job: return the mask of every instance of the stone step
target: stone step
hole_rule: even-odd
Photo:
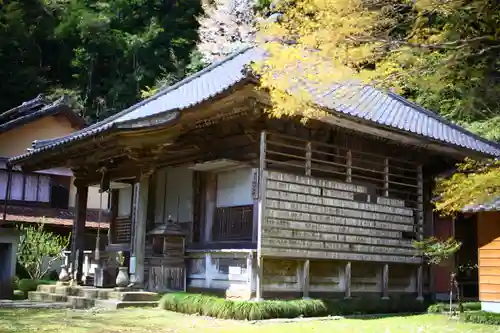
[[[67,296],[35,291],[31,291],[33,292],[28,292],[28,299],[33,301],[52,302],[58,302],[58,303],[67,301]]]
[[[57,286],[55,285],[38,285],[37,288],[37,292],[49,293],[54,294]]]
[[[109,289],[101,289],[90,287],[88,288],[82,288],[78,290],[78,292],[77,296],[79,296],[91,299],[109,299],[109,294],[113,291]]]
[[[56,286],[55,290],[54,291],[55,294],[67,296],[74,296],[78,295],[79,291],[81,288],[82,287],[74,286],[76,287],[70,286]]]
[[[96,300],[95,303],[95,307],[103,308],[108,309],[117,309],[137,307],[157,307],[159,302],[155,301],[130,301],[108,300]]]
[[[79,296],[69,296],[68,295],[67,300],[71,307],[77,309],[84,309],[91,308],[95,305],[95,300]]]
[[[126,302],[156,302],[162,297],[158,294],[153,292],[139,291],[128,291],[124,292],[114,292],[110,293],[108,299]]]

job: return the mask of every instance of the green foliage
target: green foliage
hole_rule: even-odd
[[[481,311],[477,312],[475,312],[465,313],[462,317],[465,322],[477,323],[478,324],[499,325],[500,325],[500,313],[493,313]]]
[[[436,304],[431,304],[427,309],[428,314],[429,313],[443,313],[449,311],[449,303],[434,303]],[[481,310],[481,303],[479,302],[467,302],[462,304],[464,310],[467,311],[477,311]],[[457,310],[459,306],[457,303],[453,303],[452,307]]]
[[[53,262],[61,258],[62,252],[69,244],[70,236],[60,236],[44,230],[43,219],[41,223],[33,225],[22,224],[17,227],[21,234],[17,256],[19,263],[26,269],[32,280],[39,280],[50,270]]]
[[[27,279],[20,279],[18,283],[17,289],[23,292],[26,298],[27,296],[29,291],[36,291],[39,284],[40,285],[51,285],[56,283],[56,281],[48,280]]]
[[[155,81],[166,73],[178,73],[190,65],[190,55],[198,39],[196,18],[202,12],[200,0],[171,1],[153,0],[53,0],[49,1],[27,0],[13,0],[3,6],[0,12],[0,62],[7,65],[0,68],[0,85],[3,97],[0,101],[0,112],[15,106],[41,93],[58,96],[62,93],[70,94],[72,106],[91,122],[104,118],[133,104],[140,98],[141,88],[154,85]]]
[[[427,259],[430,264],[437,265],[445,261],[454,255],[461,247],[461,243],[453,238],[449,238],[445,240],[440,240],[434,237],[430,237],[421,241],[414,241],[413,245],[421,255]]]
[[[392,89],[452,121],[459,123],[494,138],[498,137],[494,119],[499,116],[500,70],[499,49],[500,3],[483,0],[457,1],[420,0],[410,1],[395,0],[389,1],[331,0],[295,0],[291,1],[278,1],[277,11],[283,13],[283,18],[277,24],[266,24],[261,27],[263,45],[270,51],[271,57],[253,67],[259,72],[262,85],[270,90],[273,103],[272,115],[277,116],[300,114],[309,117],[318,117],[311,105],[311,92],[329,91],[329,87],[340,82],[362,81],[385,89]],[[287,95],[286,91],[297,90],[297,83],[305,77],[312,86],[302,91],[301,97]]]
[[[396,298],[389,300],[383,300],[376,298],[371,299],[367,298],[344,300],[267,300],[259,302],[225,299],[208,295],[184,293],[167,293],[161,299],[159,305],[161,309],[190,314],[195,314],[224,319],[251,320],[258,320],[276,318],[314,317],[334,315],[371,314],[388,313],[421,312],[425,310],[425,306],[421,301]]]

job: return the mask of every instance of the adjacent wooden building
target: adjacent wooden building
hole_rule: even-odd
[[[73,170],[77,192],[76,238],[80,237],[85,214],[88,185],[99,184],[111,193],[112,221],[107,251],[127,251],[133,282],[154,291],[185,290],[218,293],[237,298],[312,297],[354,297],[371,294],[386,298],[403,294],[422,299],[429,291],[429,270],[412,248],[412,241],[432,234],[434,220],[430,201],[434,176],[466,156],[481,157],[500,155],[500,146],[481,138],[394,94],[381,92],[371,87],[358,87],[338,96],[333,93],[317,96],[317,104],[329,112],[327,116],[304,123],[292,118],[270,119],[265,112],[269,102],[266,93],[258,89],[258,80],[245,70],[251,62],[263,59],[263,51],[249,47],[172,86],[118,114],[69,136],[37,143],[34,150],[9,161],[27,171],[63,166]],[[83,244],[77,240],[73,249],[73,261],[77,261],[76,254]]]

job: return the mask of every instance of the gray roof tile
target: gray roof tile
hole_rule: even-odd
[[[337,85],[326,90],[310,86],[305,88],[314,93],[314,101],[322,106],[349,116],[357,117],[378,124],[401,130],[490,155],[500,156],[500,145],[486,140],[477,136],[431,112],[391,92],[383,92],[370,86],[357,86],[353,84]],[[63,138],[35,142],[33,150],[26,154],[13,158],[11,162],[18,160],[41,151],[51,149],[59,145],[97,134],[110,129],[119,124],[140,119],[146,118],[170,111],[181,110],[194,106],[215,96],[230,88],[247,77],[245,69],[251,62],[261,60],[266,55],[262,49],[251,47],[242,50],[167,88],[160,91],[154,96],[138,103],[131,107],[113,116]]]

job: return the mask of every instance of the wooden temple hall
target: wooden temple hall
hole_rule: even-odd
[[[330,112],[327,116],[304,123],[292,118],[271,119],[265,113],[268,99],[264,91],[257,89],[258,81],[244,69],[264,54],[257,48],[247,48],[160,92],[156,95],[94,125],[62,138],[36,142],[30,152],[9,161],[27,171],[65,166],[73,169],[77,191],[77,215],[73,226],[72,259],[78,279],[82,274],[82,235],[84,228],[88,186],[100,184],[103,190],[111,193],[110,207],[112,215],[108,244],[102,248],[100,265],[96,270],[96,287],[114,283],[116,270],[106,254],[124,250],[134,286],[153,291],[183,290],[214,293],[241,298],[310,297],[354,297],[368,293],[388,297],[397,294],[406,294],[421,298],[432,290],[430,271],[413,249],[412,241],[432,234],[434,229],[431,196],[433,177],[467,156],[486,157],[500,154],[500,146],[481,138],[394,94],[363,87],[341,97],[326,94],[318,97],[317,104]]]

